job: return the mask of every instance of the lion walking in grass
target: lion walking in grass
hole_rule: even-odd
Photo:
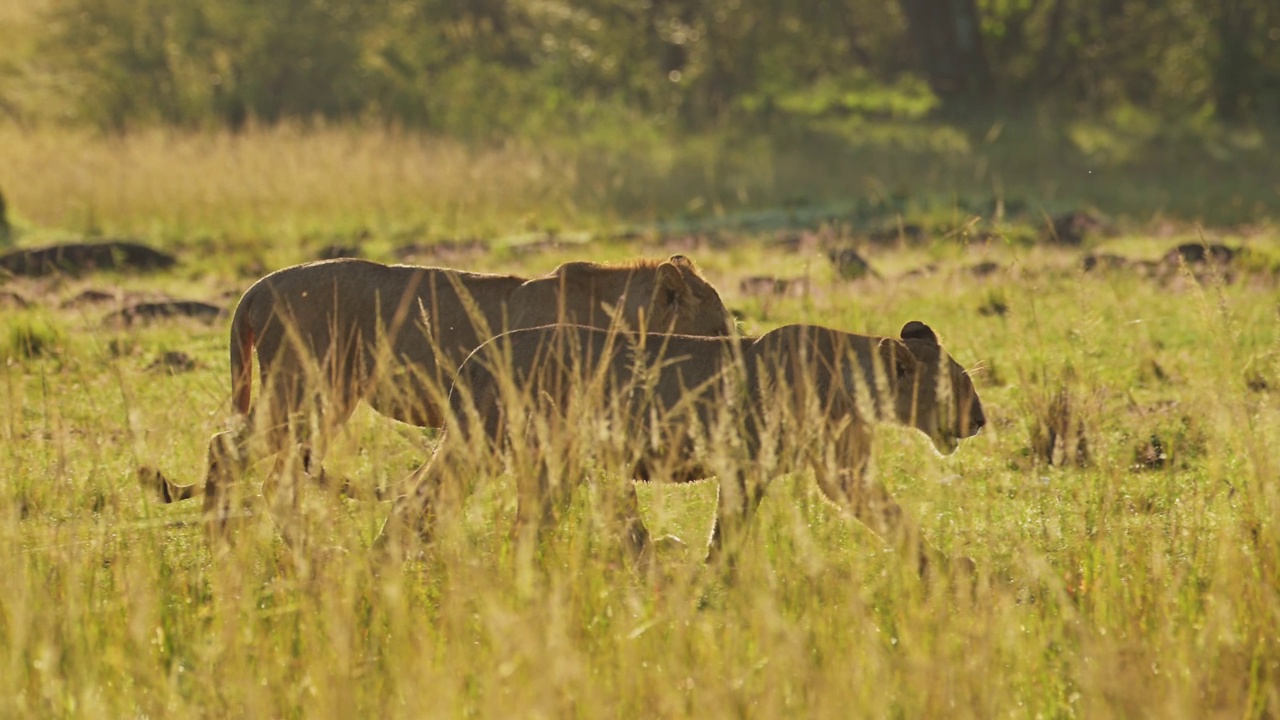
[[[665,260],[644,260],[615,265],[582,262],[566,263],[545,276],[530,278],[346,259],[315,262],[282,269],[259,280],[245,292],[232,318],[230,337],[230,371],[236,428],[216,434],[209,443],[208,468],[203,485],[206,511],[226,516],[226,485],[253,459],[277,455],[276,466],[266,482],[271,483],[282,473],[287,449],[294,448],[304,471],[325,481],[320,464],[325,440],[339,430],[361,400],[383,415],[417,426],[440,427],[454,370],[480,343],[505,330],[568,322],[701,335],[727,335],[734,321],[715,290],[686,257],[677,255]],[[176,484],[155,468],[144,467],[138,471],[144,483],[155,488],[165,503],[195,496],[202,486]],[[261,399],[251,402],[253,352],[257,353]]]
[[[378,541],[380,547],[399,546],[416,534],[429,539],[441,513],[439,503],[479,479],[500,474],[505,460],[518,485],[517,538],[526,545],[557,518],[570,492],[591,466],[615,468],[634,478],[685,482],[718,475],[720,486],[717,517],[710,543],[711,559],[735,551],[772,475],[810,467],[823,494],[845,512],[914,557],[922,573],[947,559],[921,538],[913,523],[869,470],[874,424],[880,420],[915,428],[930,438],[938,452],[949,454],[986,424],[982,404],[968,375],[941,346],[931,328],[915,320],[903,327],[900,338],[857,335],[815,326],[789,325],[755,338],[707,338],[619,333],[581,327],[545,327],[511,332],[484,344],[463,363],[449,400],[456,420],[447,430],[433,458],[414,475],[411,493],[398,499]],[[633,483],[627,482],[614,501],[614,520],[631,555],[640,557],[650,540],[640,516]]]

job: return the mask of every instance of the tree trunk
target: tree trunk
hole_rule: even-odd
[[[1059,57],[1062,45],[1066,4],[1066,0],[1056,0],[1050,11],[1046,33],[1047,37],[1043,49],[1037,74],[1039,82],[1043,86],[1049,85],[1052,79],[1058,76],[1060,64]]]
[[[980,20],[974,0],[900,0],[924,72],[932,88],[941,96],[954,96],[984,94],[991,89],[990,68],[984,51]]]
[[[1219,51],[1214,61],[1214,71],[1216,111],[1219,117],[1228,121],[1237,121],[1243,119],[1253,98],[1253,77],[1254,63],[1250,46],[1250,33],[1255,24],[1257,13],[1250,0],[1222,0],[1217,21]]]

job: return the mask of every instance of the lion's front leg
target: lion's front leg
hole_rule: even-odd
[[[869,426],[858,416],[848,416],[840,426],[811,451],[811,464],[817,484],[825,496],[844,511],[854,517],[891,546],[908,557],[914,557],[921,575],[925,574],[930,566],[946,560],[945,556],[921,537],[919,530],[881,483],[870,476],[872,434]]]
[[[603,512],[608,530],[620,536],[622,548],[627,560],[646,573],[652,561],[653,545],[650,534],[642,519],[635,481],[625,476],[621,479],[622,485],[615,490],[612,484],[618,480],[612,475],[601,478],[603,483],[609,483],[608,492],[603,492],[605,508]]]
[[[387,555],[402,556],[411,542],[430,543],[436,527],[441,496],[444,484],[442,475],[448,462],[444,455],[448,452],[445,438],[430,459],[407,477],[400,485],[409,488],[409,492],[395,498],[390,512],[373,545],[374,550]]]
[[[753,472],[740,470],[729,476],[720,478],[718,492],[718,511],[710,540],[707,561],[711,563],[723,562],[731,569],[748,532],[751,518],[764,497],[765,482]]]
[[[304,453],[301,457],[288,453],[279,453],[275,459],[272,469],[262,481],[261,494],[269,516],[286,545],[296,551],[302,550],[306,538],[303,522],[304,509],[302,480],[306,477],[307,458]]]
[[[205,517],[211,531],[218,535],[225,531],[227,522],[231,515],[231,498],[230,487],[244,472],[248,462],[246,436],[244,429],[217,433],[210,441],[207,453],[207,470],[204,485],[203,509]]]
[[[541,444],[529,443],[524,445],[515,445],[509,450],[508,465],[514,472],[517,490],[517,506],[516,521],[512,531],[512,539],[516,546],[517,556],[526,562],[531,561],[549,531],[557,527],[570,503],[572,495],[586,473],[578,458],[578,449],[571,447],[557,447],[549,451]]]
[[[636,487],[634,481],[624,478],[624,487],[614,506],[615,521],[620,527],[625,550],[632,560],[640,559],[651,546],[650,534],[642,519]]]
[[[532,474],[525,471],[527,464],[516,463],[517,508],[515,524],[512,529],[512,539],[516,546],[518,556],[525,560],[531,560],[537,547],[548,529],[554,525],[556,520],[556,494],[553,489],[554,481],[547,459],[536,461],[536,469]]]
[[[836,471],[836,477],[832,478],[820,469],[818,483],[827,497],[866,526],[900,553],[909,558],[913,558],[920,576],[925,578],[939,569],[954,568],[962,571],[972,569],[972,561],[964,557],[952,559],[925,539],[919,529],[881,483],[869,478],[863,470],[843,469]]]

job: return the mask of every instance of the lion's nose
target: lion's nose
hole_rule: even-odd
[[[985,414],[980,406],[974,407],[974,403],[967,403],[960,417],[960,422],[956,425],[965,431],[961,437],[970,437],[979,433],[986,423]]]

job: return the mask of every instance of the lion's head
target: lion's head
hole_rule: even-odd
[[[895,412],[899,421],[915,427],[928,435],[940,453],[949,454],[955,451],[960,440],[977,434],[986,422],[980,399],[967,372],[941,347],[933,330],[920,321],[910,321],[901,329],[901,342],[911,357],[895,352],[896,396]]]
[[[668,331],[678,334],[704,336],[722,336],[730,334],[734,321],[714,287],[703,278],[692,261],[684,255],[674,255],[655,267],[655,284],[648,322],[651,330]]]
[[[690,259],[682,255],[672,255],[668,260],[637,260],[615,265],[588,262],[565,263],[542,277],[532,279],[513,292],[509,300],[514,328],[532,328],[561,323],[607,328],[618,322],[629,332],[642,328],[650,332],[685,334],[693,336],[726,336],[732,331],[733,317],[723,304],[716,289],[701,276]]]
[[[645,330],[652,332],[702,336],[724,336],[730,334],[735,319],[724,305],[714,287],[703,278],[691,260],[680,254],[665,260],[639,260],[621,264],[603,264],[584,261],[565,263],[547,275],[527,282],[513,293],[509,301],[513,317],[512,327],[519,328],[565,323],[607,328],[619,321],[627,331]]]

